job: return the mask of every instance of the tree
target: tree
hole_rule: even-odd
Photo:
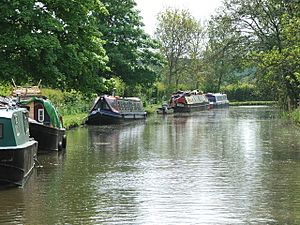
[[[134,0],[104,0],[102,1],[108,11],[108,14],[100,14],[98,17],[98,26],[103,35],[102,37],[105,42],[104,47],[109,58],[108,66],[110,67],[110,72],[99,73],[104,77],[109,78],[115,76],[119,77],[129,86],[134,86],[138,84],[143,84],[147,86],[152,85],[158,75],[155,68],[161,66],[161,57],[157,50],[159,46],[150,36],[146,34],[142,27],[143,26],[139,13],[135,7],[136,5]]]
[[[300,92],[300,66],[299,62],[300,54],[300,34],[299,30],[300,22],[300,15],[295,15],[287,14],[282,17],[282,21],[283,27],[281,37],[282,41],[282,45],[281,49],[275,48],[269,51],[259,53],[258,57],[261,61],[260,65],[260,69],[264,71],[264,76],[260,76],[260,83],[264,84],[269,86],[269,89],[276,89],[276,96],[284,108],[289,110],[299,106]]]
[[[198,60],[200,43],[200,37],[202,37],[202,30],[198,23],[191,15],[189,11],[170,8],[163,12],[158,15],[158,26],[155,34],[158,39],[162,45],[161,50],[165,57],[167,61],[167,83],[170,88],[174,83],[176,88],[178,88],[180,79],[185,77],[181,76],[186,72],[189,65],[191,65],[191,60],[194,64]]]
[[[96,89],[101,82],[98,72],[106,69],[107,56],[102,46],[101,34],[95,23],[95,13],[104,13],[105,9],[99,1],[89,0],[78,0],[74,1],[62,0],[5,0],[0,3],[0,20],[1,28],[0,33],[1,37],[0,44],[0,75],[2,79],[9,79],[13,77],[18,83],[25,82],[36,83],[42,78],[43,84],[50,87],[73,88],[84,91]]]
[[[41,74],[37,72],[41,70],[50,71],[52,75],[57,76],[59,72],[54,63],[57,59],[57,52],[61,47],[58,38],[54,33],[59,32],[63,29],[63,25],[55,18],[53,17],[40,6],[36,1],[32,0],[25,1],[15,0],[10,1],[5,0],[0,3],[0,33],[1,37],[0,42],[0,73],[1,79],[10,80],[8,79],[14,78],[17,82],[34,80],[34,76],[40,76],[39,78],[43,79],[47,77],[47,74]]]
[[[205,32],[203,27],[199,21],[197,26],[195,28],[191,35],[190,43],[188,46],[189,48],[188,53],[188,57],[190,60],[190,62],[187,68],[187,72],[186,76],[190,79],[188,83],[192,84],[190,86],[194,89],[203,89],[204,85],[204,72],[203,57],[205,42]]]
[[[102,78],[98,75],[99,71],[104,71],[108,70],[107,64],[108,60],[106,53],[103,47],[104,43],[100,35],[102,35],[97,26],[96,19],[96,15],[108,13],[100,1],[88,0],[78,0],[74,1],[60,0],[44,0],[43,4],[46,11],[55,16],[63,26],[63,31],[56,33],[61,46],[61,48],[57,55],[58,59],[55,64],[56,64],[63,76],[59,81],[62,87],[69,87],[88,92],[93,90],[96,91],[102,88],[103,84]]]
[[[207,30],[208,36],[208,40],[204,58],[205,64],[205,70],[206,90],[216,92],[220,91],[221,86],[227,83],[230,83],[235,81],[234,75],[244,70],[243,64],[246,56],[249,52],[247,43],[246,45],[247,40],[242,36],[240,32],[235,30],[234,22],[230,16],[225,12],[221,12],[219,15],[211,17],[211,19],[208,24]]]
[[[299,18],[299,4],[298,0],[283,1],[281,0],[255,0],[251,1],[243,0],[227,0],[224,4],[224,12],[219,14],[220,20],[215,24],[222,25],[222,21],[226,20],[230,21],[227,34],[231,34],[229,39],[234,46],[239,46],[242,48],[231,48],[233,54],[228,55],[237,56],[237,52],[242,52],[241,63],[238,63],[245,68],[243,69],[256,68],[256,79],[259,85],[271,95],[278,99],[282,99],[285,105],[289,102],[291,105],[295,105],[299,100],[299,80],[296,74],[299,68],[293,49],[297,49],[297,43],[291,49],[291,43],[296,43],[289,40],[290,32],[299,37],[299,30],[291,29],[292,20]],[[235,62],[234,58],[226,57],[229,61],[225,62],[222,66],[223,69],[229,68],[229,71],[234,71],[234,66],[231,66],[232,62]],[[219,42],[223,46],[227,46],[228,36]],[[212,37],[219,36],[212,33]],[[220,29],[216,29],[218,33]]]

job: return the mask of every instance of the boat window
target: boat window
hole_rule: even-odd
[[[217,96],[217,100],[220,101],[221,101],[225,100],[224,96]]]
[[[111,107],[115,109],[117,109],[117,103],[116,99],[106,98],[105,99],[106,101],[103,100],[102,102],[101,109],[105,109],[110,110],[110,106]]]
[[[118,107],[120,110],[120,111],[124,111],[124,106],[123,101],[119,100],[117,101]]]
[[[208,100],[211,102],[216,102],[216,98],[213,96],[207,96]]]
[[[28,114],[29,113],[25,112],[24,111],[23,116],[24,130],[26,134],[29,133],[29,129],[28,118]]]
[[[0,123],[0,139],[4,138],[3,137],[3,124]]]
[[[39,122],[44,122],[44,109],[38,109],[38,119],[37,117],[38,121]]]
[[[110,103],[111,107],[117,110],[118,109],[118,105],[116,100],[111,100]]]
[[[19,119],[17,115],[15,113],[14,118],[15,125],[16,131],[16,135],[19,136],[20,134]]]
[[[121,100],[116,101],[118,102],[118,106],[120,110],[120,111],[124,112],[129,111],[128,108],[128,106],[127,101]]]

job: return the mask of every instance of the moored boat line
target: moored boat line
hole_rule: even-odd
[[[51,151],[58,151],[66,148],[66,140],[65,129],[63,126],[62,120],[56,109],[49,100],[42,96],[38,88],[34,87],[26,88],[23,87],[18,90],[14,90],[13,94],[14,98],[9,98],[5,107],[6,111],[12,104],[16,111],[22,111],[28,118],[22,123],[27,124],[28,129],[27,134],[29,139],[28,144],[19,146],[20,149],[18,158],[21,162],[16,161],[14,166],[5,166],[2,162],[8,161],[7,157],[11,155],[11,151],[15,151],[18,147],[9,150],[4,146],[0,145],[1,154],[0,155],[0,181],[8,181],[9,179],[5,178],[4,174],[14,177],[8,182],[19,185],[22,185],[29,176],[34,165],[34,161],[37,153]],[[121,97],[110,95],[101,95],[96,99],[94,104],[87,117],[86,124],[97,125],[119,123],[125,121],[131,121],[141,119],[146,119],[147,115],[139,98],[135,97]],[[227,96],[220,94],[204,94],[198,91],[181,91],[173,94],[170,99],[169,103],[164,104],[158,109],[157,113],[167,114],[198,111],[221,105],[209,102],[211,95],[215,96],[216,103],[220,100],[218,96],[222,96],[224,102],[228,104]],[[4,131],[2,130],[4,126],[0,124],[0,139]],[[23,174],[18,174],[13,170],[23,171]],[[22,166],[27,167],[22,169]],[[29,150],[26,150],[28,146]]]
[[[227,107],[229,106],[229,102],[226,94],[218,93],[208,93],[204,94],[197,90],[193,90],[195,91],[179,91],[175,93],[173,93],[170,99],[169,103],[166,103],[162,104],[162,106],[158,108],[157,113],[160,114],[181,113],[187,113],[195,111],[205,110],[215,108],[223,107]]]

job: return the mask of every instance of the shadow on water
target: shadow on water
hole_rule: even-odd
[[[9,189],[0,191],[0,223],[19,224],[225,224],[298,224],[300,220],[300,131],[277,117],[277,110],[270,107],[230,107],[232,108],[204,111],[190,114],[156,115],[148,117],[146,121],[107,126],[89,126],[67,131],[68,143],[66,152],[43,155],[39,157],[40,167],[36,168],[24,188]]]

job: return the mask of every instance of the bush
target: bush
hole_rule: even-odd
[[[0,96],[10,96],[12,91],[12,84],[11,84],[8,82],[0,82]]]
[[[293,121],[298,122],[296,123],[300,124],[300,108],[298,108],[290,113],[290,117],[291,117]]]
[[[226,93],[230,101],[260,101],[273,100],[268,96],[264,95],[260,93],[258,89],[254,84],[246,83],[241,83],[237,84],[231,84],[221,88],[221,92]]]
[[[97,96],[87,96],[78,91],[73,90],[69,91],[62,91],[60,90],[43,88],[42,90],[42,94],[50,99],[51,102],[57,107],[59,112],[63,115],[77,114],[84,113],[88,113],[93,103],[93,99]]]

